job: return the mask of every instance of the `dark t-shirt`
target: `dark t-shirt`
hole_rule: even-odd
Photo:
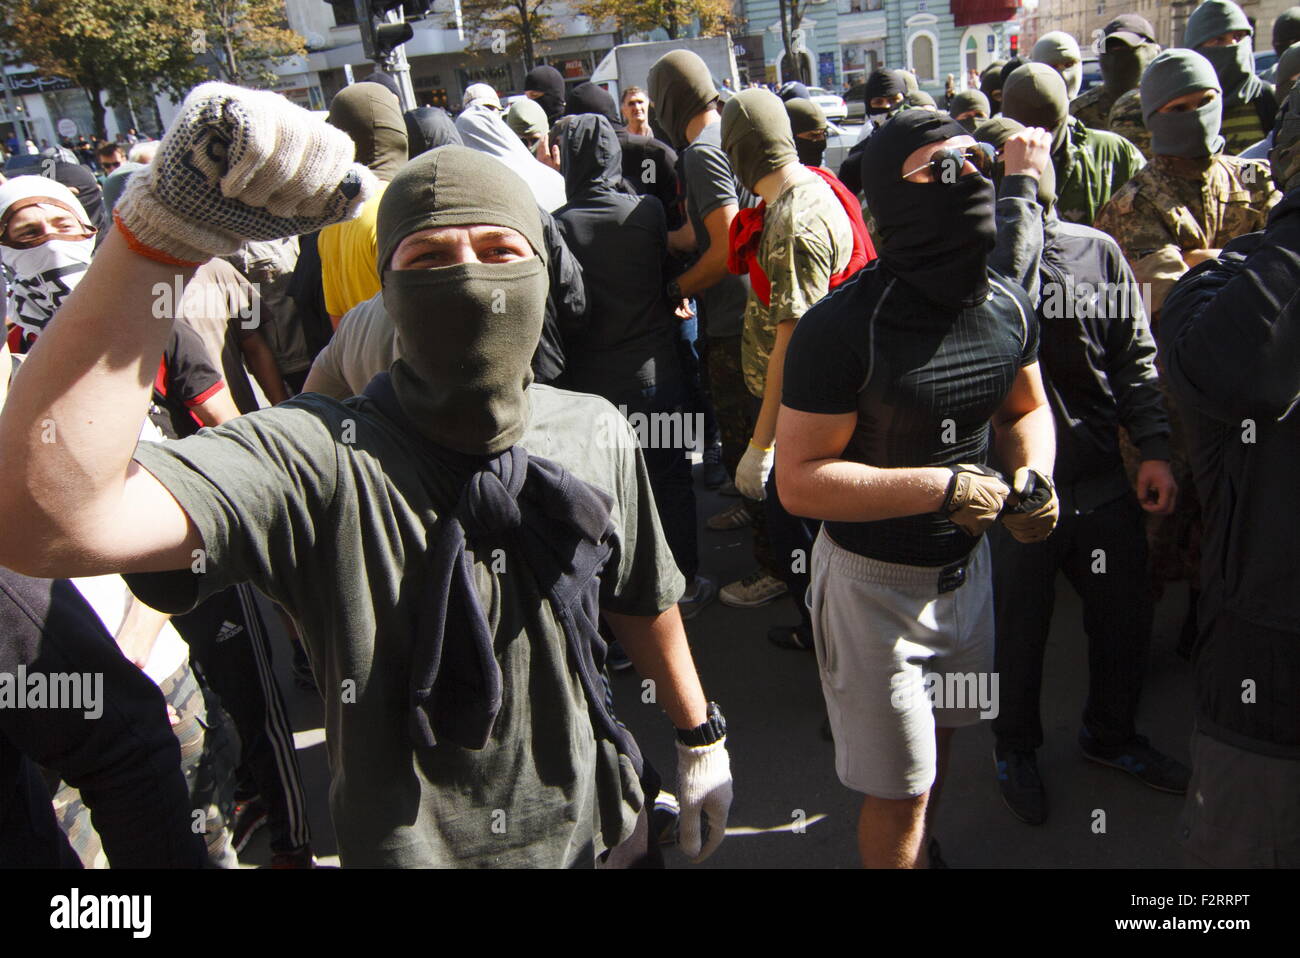
[[[409,739],[410,677],[418,609],[436,573],[429,563],[436,518],[456,500],[457,481],[365,397],[339,402],[310,393],[172,443],[141,443],[134,456],[180,502],[204,540],[201,569],[125,576],[133,591],[152,607],[176,614],[235,582],[249,581],[288,611],[297,622],[324,698],[332,817],[344,866],[564,867],[593,864],[596,854],[629,838],[644,797],[630,762],[596,734],[558,617],[512,549],[476,554],[472,568],[502,674],[502,705],[486,747],[475,752],[446,742],[417,750]],[[601,608],[626,615],[657,616],[679,599],[684,584],[663,536],[635,433],[617,410],[599,398],[534,385],[528,392],[532,415],[521,445],[613,496],[613,554],[601,580]]]
[[[685,185],[688,215],[700,244],[698,252],[701,257],[711,245],[704,221],[713,211],[730,203],[745,208],[755,205],[754,197],[741,185],[732,172],[729,161],[721,146],[721,123],[716,123],[705,127],[696,140],[683,151],[680,157]],[[711,338],[739,336],[742,331],[747,288],[740,276],[728,273],[718,283],[696,295],[703,325],[703,332]]]
[[[1037,360],[1038,327],[1024,290],[990,272],[991,292],[985,303],[955,311],[937,308],[878,262],[870,264],[807,312],[795,328],[784,367],[783,404],[799,411],[827,415],[858,414],[855,429],[842,458],[882,468],[939,467],[964,463],[985,464],[988,451],[990,418],[1003,402],[1020,368]],[[921,566],[943,566],[966,556],[978,541],[938,512],[872,522],[826,522],[827,533],[844,548],[882,561]]]
[[[168,438],[180,438],[196,433],[201,426],[190,411],[193,407],[203,402],[224,388],[223,376],[210,363],[205,346],[197,334],[185,323],[176,323],[163,356],[153,390],[153,401],[159,413],[150,416]]]

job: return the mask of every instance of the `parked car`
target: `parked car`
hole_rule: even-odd
[[[1255,67],[1255,72],[1258,74],[1267,70],[1275,64],[1279,57],[1272,49],[1254,53]]]
[[[864,134],[864,129],[869,129],[866,124],[838,124],[828,121],[827,138],[827,145],[822,165],[837,173],[844,159]]]
[[[864,121],[866,116],[865,91],[865,83],[861,83],[852,87],[845,93],[844,98],[846,109],[845,119]]]
[[[821,108],[829,121],[841,121],[847,118],[848,113],[845,99],[820,87],[809,87],[811,100]]]

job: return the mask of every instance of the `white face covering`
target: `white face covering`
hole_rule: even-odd
[[[0,247],[0,256],[9,293],[9,313],[11,320],[21,327],[25,334],[40,334],[71,291],[80,282],[92,259],[95,241],[93,237],[79,240],[51,239],[39,246],[27,249]]]

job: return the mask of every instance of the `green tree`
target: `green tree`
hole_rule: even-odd
[[[306,54],[305,38],[288,28],[282,0],[196,0],[203,17],[205,40],[215,73],[223,81],[244,86],[267,87],[274,85],[276,77],[272,67],[283,63],[291,57]]]
[[[572,5],[577,12],[599,23],[613,22],[621,36],[650,32],[657,27],[663,27],[671,39],[678,39],[682,32],[693,20],[699,19],[701,36],[715,36],[724,33],[734,22],[731,0],[576,0]]]
[[[490,54],[520,56],[527,70],[536,63],[536,45],[542,41],[557,37],[561,31],[552,18],[549,0],[461,0],[462,25],[467,35],[467,47],[474,55],[485,56]]]
[[[43,72],[73,80],[83,89],[90,104],[97,138],[106,138],[104,94],[114,103],[125,103],[129,89],[162,90],[177,98],[206,76],[196,62],[196,38],[202,37],[202,15],[189,0],[0,0],[0,39],[12,62],[28,62]]]

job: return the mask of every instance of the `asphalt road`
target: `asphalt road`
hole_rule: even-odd
[[[787,597],[759,610],[736,610],[715,603],[687,625],[690,642],[707,694],[720,703],[727,717],[735,793],[726,842],[701,868],[857,867],[856,822],[860,800],[836,778],[832,746],[819,736],[824,712],[814,655],[775,648],[765,638],[769,626],[797,621],[792,603]],[[1064,579],[1058,579],[1056,614],[1048,648],[1043,691],[1043,723],[1047,740],[1038,757],[1048,794],[1049,818],[1043,826],[1026,826],[1014,818],[1002,802],[993,771],[993,736],[986,723],[958,732],[935,831],[950,867],[1083,868],[1179,867],[1183,863],[1174,837],[1183,798],[1152,791],[1123,773],[1086,762],[1075,742],[1087,687],[1086,643],[1078,600]],[[1172,652],[1187,591],[1175,587],[1158,607],[1152,655],[1139,716],[1139,730],[1160,748],[1187,763],[1191,718],[1190,668]],[[321,703],[314,693],[297,690],[289,676],[286,646],[276,638],[276,670],[289,703],[309,800],[315,850],[322,863],[338,864],[327,806],[328,784]],[[631,670],[613,677],[618,712],[671,789],[675,776],[672,728],[658,706],[642,704],[640,679]],[[749,530],[718,534],[700,527],[703,572],[723,585],[752,571]],[[241,856],[247,866],[267,863],[269,854],[263,829]],[[734,502],[696,486],[702,518]],[[667,853],[669,867],[691,867],[675,848]]]

